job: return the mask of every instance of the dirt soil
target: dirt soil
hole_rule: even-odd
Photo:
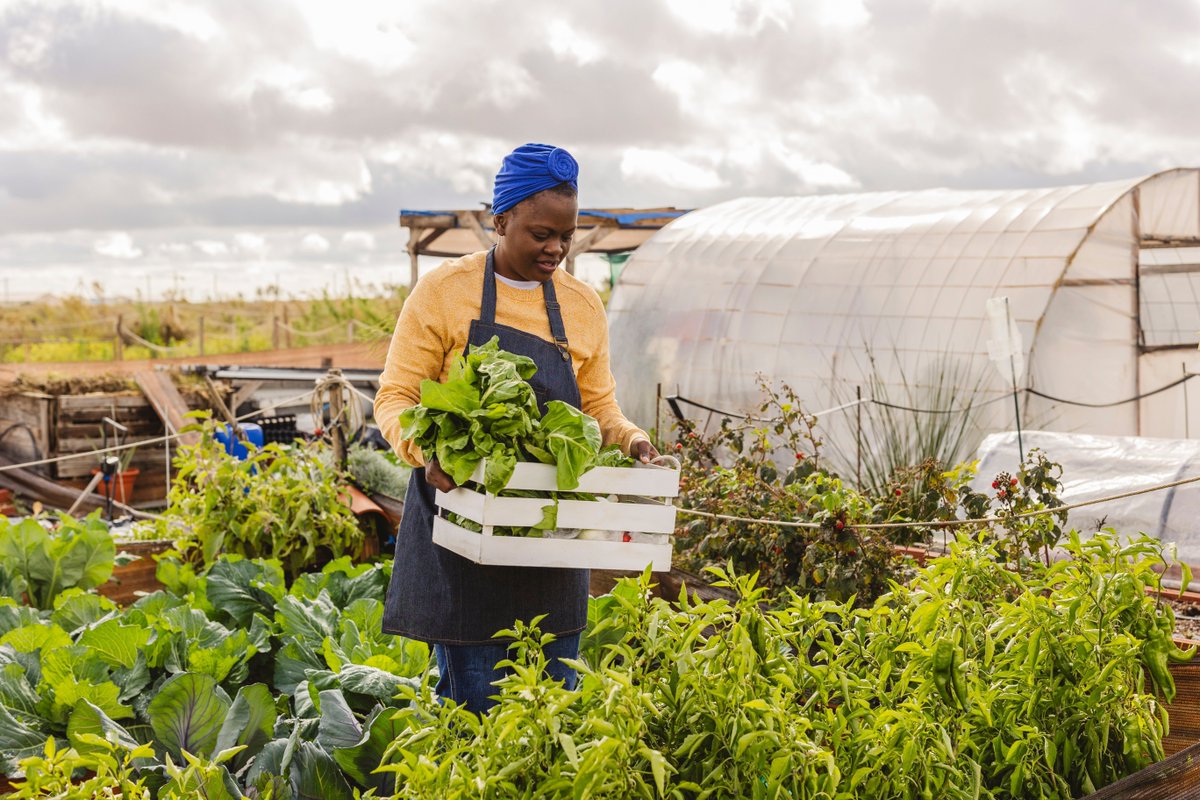
[[[1183,601],[1164,598],[1170,603],[1175,613],[1176,623],[1176,636],[1200,642],[1200,606],[1190,601]]]

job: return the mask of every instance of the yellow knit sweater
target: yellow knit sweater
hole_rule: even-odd
[[[421,379],[446,380],[453,357],[465,351],[470,323],[480,315],[486,251],[446,262],[420,280],[402,308],[391,343],[374,406],[375,419],[387,441],[400,456],[416,467],[424,464],[419,448],[402,438],[399,416],[402,411],[419,403]],[[582,410],[598,420],[605,444],[617,442],[627,454],[634,439],[649,437],[624,417],[618,405],[609,360],[608,326],[602,302],[591,287],[559,269],[552,278],[560,306],[573,367],[580,392]],[[542,291],[518,289],[497,280],[496,323],[519,329],[553,342]]]

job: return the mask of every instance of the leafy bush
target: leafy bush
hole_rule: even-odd
[[[763,383],[766,398],[753,415],[739,420],[724,418],[715,432],[705,435],[690,421],[680,421],[675,451],[683,465],[679,506],[707,513],[741,519],[724,519],[680,514],[677,532],[677,562],[693,570],[728,563],[741,573],[758,573],[760,584],[775,594],[790,588],[819,597],[843,600],[855,595],[866,603],[883,592],[902,564],[895,551],[893,538],[882,532],[860,529],[855,525],[877,520],[875,501],[849,487],[824,467],[813,417],[806,415],[788,386],[777,390]],[[748,521],[756,519],[816,523],[818,528],[792,527]]]
[[[107,526],[97,510],[83,520],[77,520],[62,513],[55,524],[38,516],[15,522],[0,516],[0,595],[26,601],[38,609],[49,609],[60,592],[70,588],[90,589],[105,583],[113,573],[115,549]]]
[[[106,599],[74,588],[56,597],[53,611],[40,611],[0,599],[0,773],[26,772],[26,797],[50,797],[78,767],[96,771],[95,796],[119,787],[137,797],[132,781],[166,799],[199,797],[198,786],[226,787],[227,795],[274,785],[275,796],[349,798],[358,790],[392,791],[391,776],[373,774],[392,732],[389,712],[401,687],[414,687],[430,665],[427,645],[382,632],[383,599],[390,569],[384,565],[353,565],[344,557],[287,585],[279,562],[222,555],[206,574],[197,574],[191,564],[172,556],[160,560],[159,575],[169,590],[151,593],[123,611]],[[131,762],[122,755],[137,742],[154,744]]]
[[[1169,647],[1170,612],[1142,591],[1159,581],[1154,567],[1165,565],[1161,544],[1144,537],[1126,545],[1107,531],[1085,542],[1074,535],[1063,545],[1072,558],[1048,566],[1031,560],[1027,578],[1005,568],[1006,555],[980,540],[965,536],[906,587],[898,586],[867,609],[792,595],[784,606],[769,610],[754,579],[716,572],[740,599],[696,603],[681,593],[678,608],[649,595],[649,575],[593,602],[593,624],[583,641],[580,688],[572,693],[543,676],[545,638],[534,629],[516,628],[510,675],[499,684],[499,705],[481,719],[434,697],[427,684],[407,692],[413,704],[395,714],[399,733],[384,768],[399,775],[397,798],[458,797],[711,797],[1066,798],[1080,796],[1161,758],[1166,713],[1144,681],[1159,658],[1186,657]],[[1169,700],[1170,686],[1156,685]]]
[[[162,526],[164,538],[178,539],[180,547],[197,551],[204,564],[212,564],[220,552],[280,561],[289,577],[316,566],[319,559],[359,553],[364,537],[343,497],[348,489],[341,476],[321,459],[314,447],[269,444],[254,451],[244,461],[231,457],[214,437],[217,426],[210,422],[200,427],[201,439],[194,445],[181,448],[175,460],[177,470],[168,498],[170,504]]]
[[[349,449],[347,457],[347,470],[355,484],[367,494],[381,494],[394,498],[404,500],[411,471],[407,465],[401,465],[382,451],[367,447],[355,446]]]

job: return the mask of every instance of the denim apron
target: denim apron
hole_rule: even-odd
[[[545,613],[539,627],[544,633],[567,634],[581,630],[586,625],[589,570],[479,565],[431,542],[436,490],[427,483],[423,467],[410,476],[401,523],[396,538],[394,567],[386,598],[383,625],[384,632],[439,644],[487,644],[498,630],[511,628],[516,619],[527,621]],[[501,349],[532,358],[538,370],[530,380],[543,413],[547,402],[557,399],[578,408],[581,402],[552,278],[541,284],[554,343],[533,334],[494,322],[497,298],[493,251],[487,254],[480,317],[470,323],[469,344],[478,347],[498,335]]]

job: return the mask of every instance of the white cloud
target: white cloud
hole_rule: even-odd
[[[302,238],[301,243],[301,249],[310,253],[324,253],[330,250],[330,242],[324,237],[315,233],[309,233]]]
[[[689,191],[711,190],[720,187],[723,182],[718,173],[711,168],[693,163],[672,152],[639,148],[630,148],[623,153],[621,161],[621,175],[627,179],[637,181],[656,182]]]
[[[402,5],[381,4],[373,0],[342,0],[332,3],[321,0],[310,0],[297,4],[297,9],[306,21],[311,36],[318,46],[360,63],[375,72],[389,72],[406,66],[415,56],[419,48],[407,33],[406,28],[419,24],[424,15],[416,0],[408,0]]]
[[[230,249],[227,243],[223,241],[207,239],[196,240],[192,243],[195,248],[205,255],[211,257],[224,257],[230,255]]]
[[[602,46],[593,38],[581,33],[567,21],[563,19],[556,19],[550,23],[547,34],[552,52],[561,59],[569,59],[580,65],[585,65],[598,61],[604,55]]]
[[[110,258],[125,260],[140,258],[143,254],[142,250],[134,245],[132,238],[128,232],[119,231],[110,233],[100,239],[96,240],[93,247],[97,254]]]
[[[708,33],[734,35],[753,35],[759,33],[767,23],[775,23],[785,27],[793,15],[793,7],[785,0],[666,0],[667,7],[681,23],[688,27]]]
[[[341,244],[344,248],[363,251],[373,251],[376,247],[376,241],[374,235],[365,231],[346,231],[341,238]]]
[[[213,268],[273,270],[290,260],[362,266],[385,258],[384,234],[400,208],[474,208],[489,198],[499,159],[520,141],[553,141],[571,149],[581,161],[587,204],[703,206],[736,196],[931,187],[1006,188],[1131,177],[1165,166],[1200,163],[1200,105],[1183,101],[1200,77],[1194,32],[1200,29],[1200,2],[1097,4],[1081,0],[939,0],[925,4],[867,3],[863,0],[617,0],[604,4],[463,0],[459,3],[297,0],[239,5],[235,16],[218,0],[0,0],[0,269],[56,258],[100,261],[142,250],[138,267],[200,259]],[[318,258],[301,243],[314,230],[328,245]],[[49,235],[49,243],[32,244],[32,232]]]
[[[263,236],[254,233],[242,232],[234,235],[234,244],[237,251],[260,258],[266,255],[268,248],[266,240]]]

